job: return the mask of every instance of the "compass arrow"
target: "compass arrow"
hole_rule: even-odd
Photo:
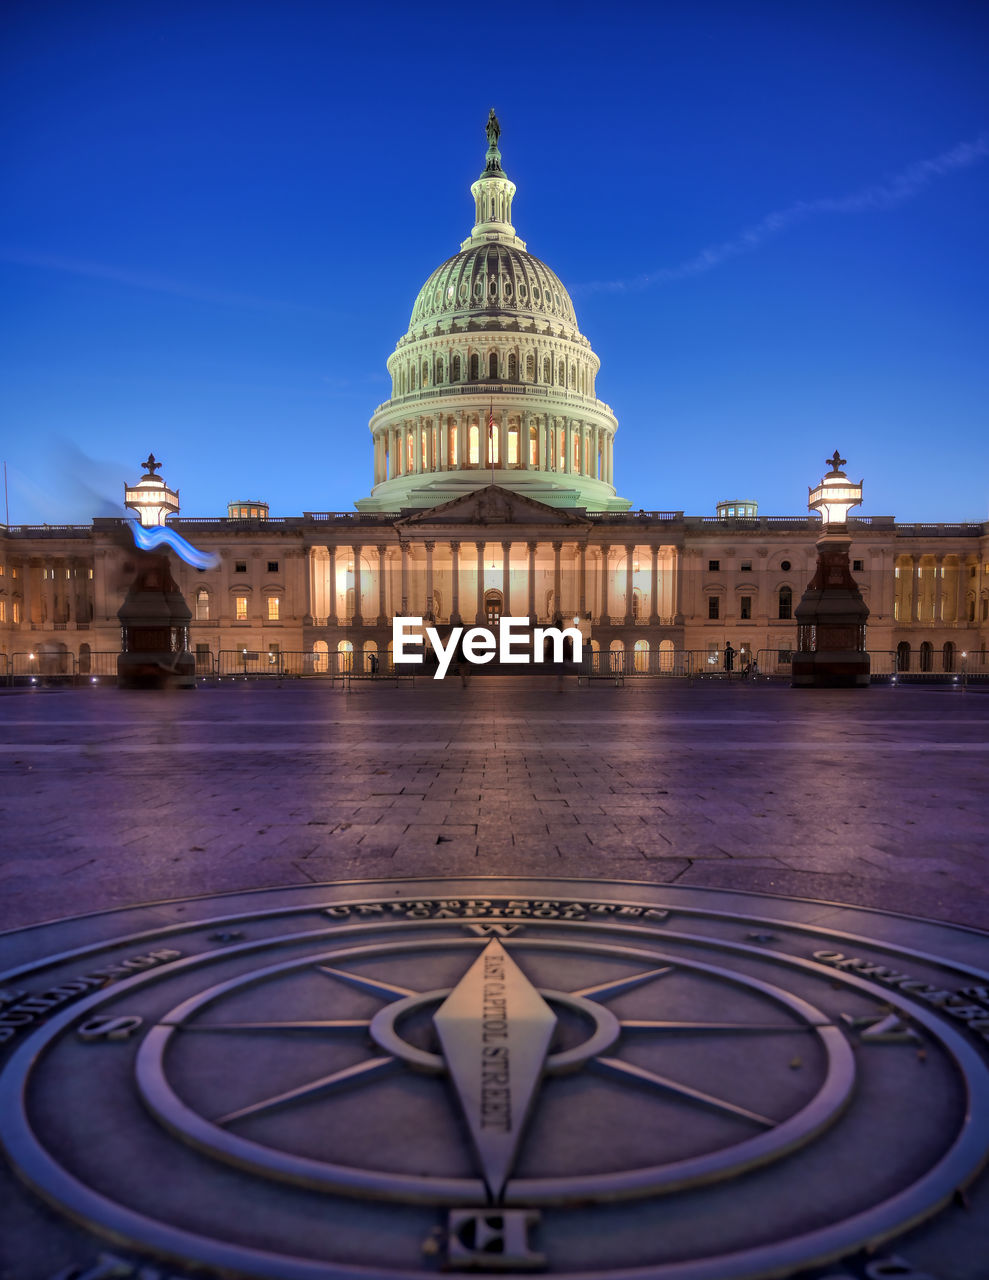
[[[459,1098],[480,1163],[491,1200],[496,1203],[503,1194],[542,1073],[557,1017],[496,939],[491,941],[433,1016],[451,1080]]]

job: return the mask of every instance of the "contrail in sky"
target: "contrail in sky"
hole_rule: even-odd
[[[704,273],[713,269],[729,259],[752,251],[796,224],[816,215],[856,213],[889,208],[913,199],[935,179],[979,164],[989,156],[989,134],[984,134],[970,142],[963,142],[933,158],[913,163],[887,181],[875,183],[845,196],[798,201],[765,217],[733,238],[704,249],[695,256],[677,265],[625,280],[594,282],[579,286],[579,292],[635,290]]]

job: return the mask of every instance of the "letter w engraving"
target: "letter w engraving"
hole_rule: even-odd
[[[522,924],[512,924],[496,922],[488,923],[472,923],[467,926],[468,930],[477,936],[484,937],[505,937],[510,936],[522,928]]]

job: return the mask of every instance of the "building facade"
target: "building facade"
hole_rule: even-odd
[[[579,329],[571,298],[555,273],[527,251],[511,223],[515,187],[502,168],[497,118],[491,113],[484,170],[471,188],[476,222],[460,250],[432,273],[415,300],[408,329],[388,361],[393,395],[370,418],[373,489],[353,510],[271,519],[263,501],[231,501],[227,517],[167,520],[195,547],[215,554],[219,567],[199,570],[178,562],[173,572],[192,611],[191,641],[203,672],[277,669],[312,675],[388,659],[393,616],[417,616],[437,625],[490,624],[504,614],[541,624],[578,621],[592,652],[612,655],[630,673],[720,669],[726,645],[767,671],[785,665],[797,639],[794,609],[813,574],[821,522],[813,516],[760,516],[753,499],[719,503],[716,516],[638,509],[614,489],[616,416],[595,394],[599,361]],[[869,607],[868,644],[876,668],[927,671],[986,670],[989,635],[989,524],[915,525],[875,516],[850,520],[852,570]],[[0,674],[110,674],[121,642],[117,613],[132,575],[133,543],[126,520],[96,519],[86,526],[0,527]]]

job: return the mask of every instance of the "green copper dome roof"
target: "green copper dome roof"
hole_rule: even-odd
[[[412,311],[410,328],[414,329],[437,318],[469,314],[516,316],[521,320],[551,318],[577,328],[572,300],[558,277],[546,264],[523,250],[504,242],[474,243],[446,261],[432,273],[419,293]]]

